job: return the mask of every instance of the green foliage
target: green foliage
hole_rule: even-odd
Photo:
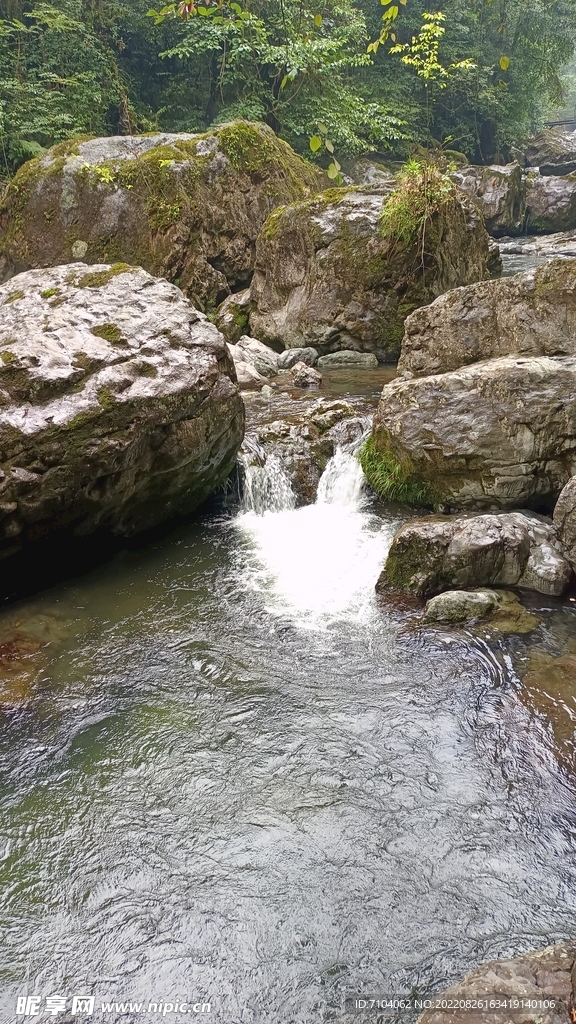
[[[17,167],[55,143],[78,135],[127,134],[148,131],[203,132],[212,125],[238,119],[263,120],[298,151],[321,164],[337,180],[343,158],[391,151],[404,160],[416,144],[447,143],[475,161],[505,161],[552,108],[565,102],[560,72],[572,55],[576,30],[576,0],[454,0],[441,11],[422,0],[179,0],[151,12],[147,0],[0,0],[0,173],[9,178]],[[567,75],[568,96],[574,95],[573,70]],[[114,185],[103,170],[101,185]],[[174,210],[160,212],[163,218],[177,215]]]
[[[405,166],[399,176],[397,184],[383,208],[380,223],[382,233],[392,240],[406,245],[417,244],[419,249],[424,253],[427,229],[433,215],[454,198],[456,191],[452,179],[435,164],[430,162],[422,163],[412,158]]]
[[[388,501],[395,501],[410,505],[424,507],[431,507],[433,503],[428,488],[414,476],[412,467],[401,462],[390,452],[380,452],[375,443],[374,437],[370,436],[364,443],[359,451],[358,456],[363,471],[370,486],[380,497]]]

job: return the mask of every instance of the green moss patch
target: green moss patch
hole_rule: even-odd
[[[56,288],[49,288],[41,291],[41,297],[44,299],[48,299],[52,297],[60,294],[60,289]]]
[[[91,328],[91,333],[95,336],[103,339],[113,344],[124,341],[120,329],[114,323],[105,323]]]
[[[104,386],[97,391],[97,399],[100,406],[104,409],[112,408],[117,403],[117,399],[109,389]]]
[[[104,271],[95,271],[84,274],[78,279],[72,274],[67,281],[72,285],[79,288],[97,288],[105,285],[116,276],[135,269],[127,263],[115,263],[111,267]]]
[[[4,305],[8,304],[23,298],[25,294],[22,290],[11,292],[4,301]]]
[[[360,450],[358,457],[367,481],[374,491],[383,499],[423,507],[432,507],[433,502],[429,487],[415,475],[413,467],[408,461],[404,462],[400,460],[390,451],[380,451],[376,445],[374,437],[370,436]]]

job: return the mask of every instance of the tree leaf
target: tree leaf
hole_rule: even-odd
[[[334,180],[338,175],[338,169],[335,163],[331,163],[327,170],[327,175],[330,179]]]
[[[506,56],[502,56],[499,62],[500,68],[504,71],[508,70],[510,63],[510,59]]]
[[[324,123],[319,122],[317,125],[319,131],[322,135],[326,136],[328,132],[328,130]]]
[[[321,14],[316,14],[314,18],[314,22],[315,26],[319,28],[321,27],[323,22],[323,18]]]
[[[334,153],[334,146],[332,142],[328,139],[325,139],[325,146],[328,152],[332,154]]]
[[[315,135],[310,138],[309,143],[310,148],[312,152],[317,152],[321,148],[322,144],[322,139],[319,135]]]

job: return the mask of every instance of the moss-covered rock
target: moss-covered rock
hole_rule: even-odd
[[[187,301],[178,288],[127,265],[89,267],[81,263],[44,270],[27,271],[0,288],[0,353],[10,357],[0,362],[0,558],[62,530],[85,535],[99,528],[126,535],[152,526],[165,518],[193,511],[230,474],[243,433],[244,411],[227,348],[217,329]],[[11,301],[16,285],[20,298]]]
[[[429,600],[426,605],[424,616],[424,622],[455,625],[479,620],[491,630],[495,629],[499,632],[521,634],[531,632],[539,625],[538,617],[529,613],[523,606],[515,593],[507,590],[496,590],[480,588],[472,590],[463,590],[445,591]]]
[[[22,166],[4,195],[0,215],[0,255],[3,277],[25,269],[52,266],[80,259],[88,263],[129,262],[178,284],[201,309],[212,310],[230,293],[249,284],[253,269],[256,237],[265,219],[275,207],[311,195],[321,187],[322,175],[263,124],[239,121],[217,127],[202,135],[175,134],[71,140]]]
[[[376,188],[332,188],[313,198],[277,209],[265,222],[257,242],[256,268],[251,288],[250,332],[268,343],[294,348],[311,345],[323,354],[345,349],[375,353],[380,362],[397,359],[406,315],[447,289],[485,277],[489,242],[480,218],[466,199],[452,198],[431,216],[425,235],[424,256],[417,238],[405,243],[384,233],[381,214],[393,188],[393,184]]]

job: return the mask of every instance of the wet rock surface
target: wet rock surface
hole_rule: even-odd
[[[385,566],[376,586],[379,592],[399,590],[427,598],[446,590],[491,585],[526,587],[543,594],[561,596],[572,579],[572,569],[563,555],[552,521],[523,511],[497,515],[466,516],[453,518],[432,516],[410,521],[400,528],[394,539]]]
[[[576,475],[566,483],[559,496],[554,509],[554,524],[565,553],[572,567],[576,572]]]
[[[506,959],[488,961],[476,969],[460,982],[443,990],[436,998],[445,1001],[497,1000],[522,1004],[516,1009],[476,1009],[426,1010],[419,1019],[419,1024],[491,1024],[496,1020],[502,1024],[569,1024],[574,1003],[574,967],[576,960],[576,944],[565,943]],[[546,1009],[546,1000],[553,1004]],[[534,1008],[530,1009],[530,1001],[534,1001]]]
[[[322,382],[322,376],[320,372],[313,367],[309,366],[303,362],[299,361],[289,371],[291,382],[295,387],[302,388],[319,388]]]
[[[522,605],[517,595],[510,591],[500,590],[477,589],[473,590],[446,591],[427,601],[423,618],[426,623],[452,624],[466,624],[479,620],[503,633],[529,633],[539,625],[539,618],[529,613]]]
[[[570,161],[557,165],[557,171],[550,166],[546,167],[546,173],[537,167],[526,170],[517,163],[485,167],[472,165],[464,167],[452,174],[462,192],[469,196],[483,215],[487,229],[493,236],[521,235],[525,232],[561,232],[576,228],[576,177],[572,172],[576,167],[576,163]]]
[[[179,289],[127,264],[90,266],[79,263],[43,271],[29,271],[0,287],[0,555],[7,555],[60,529],[83,535],[101,528],[120,534],[130,534],[152,526],[170,516],[193,511],[230,474],[243,433],[244,411],[225,344],[215,327],[185,299]]]
[[[534,269],[546,261],[556,258],[571,258],[576,257],[576,231],[568,231],[542,235],[530,235],[519,237],[502,237],[497,242],[501,263],[501,273],[506,276]],[[493,275],[498,277],[498,272]]]
[[[488,236],[474,207],[465,198],[448,203],[430,220],[429,251],[423,273],[421,253],[413,245],[399,251],[395,242],[383,235],[379,221],[393,184],[376,189],[366,188],[331,189],[308,201],[291,204],[273,213],[261,230],[257,244],[256,268],[251,288],[250,332],[265,342],[290,348],[314,347],[322,355],[343,350],[373,353],[381,363],[397,357],[405,317],[413,310],[449,288],[485,277],[488,254]]]
[[[241,467],[264,465],[269,458],[274,458],[291,485],[297,504],[310,504],[315,501],[320,477],[338,447],[349,449],[358,446],[370,426],[370,415],[375,400],[359,397],[350,401],[329,397],[296,397],[294,392],[275,394],[268,403],[263,396],[246,395],[247,432],[240,454]]]

